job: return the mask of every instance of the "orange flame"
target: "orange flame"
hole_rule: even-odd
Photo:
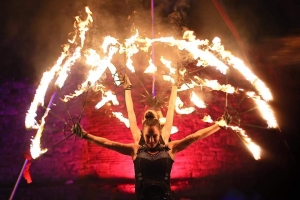
[[[81,39],[81,47],[85,46],[84,45],[85,37],[86,32],[89,30],[87,27],[91,21],[92,23],[93,21],[93,19],[91,15],[92,13],[88,7],[85,7],[85,10],[88,15],[86,19],[87,20],[82,21],[79,16],[77,16],[75,17],[76,21],[74,24],[74,26],[79,32],[79,36]]]
[[[135,72],[134,65],[133,67],[133,62],[131,58],[133,55],[139,52],[138,46],[135,43],[137,40],[139,36],[139,34],[138,30],[136,30],[136,34],[134,35],[130,38],[125,40],[125,51],[127,60],[126,63],[127,68],[133,73]]]
[[[128,128],[130,127],[129,122],[130,121],[126,118],[122,116],[124,115],[120,112],[112,112],[115,117],[117,118],[126,125],[127,129]]]
[[[87,79],[81,84],[81,88],[77,90],[72,95],[65,95],[63,101],[68,101],[69,99],[80,95],[91,86],[95,86],[96,82],[101,78],[106,69],[110,71],[116,83],[118,77],[117,70],[111,60],[116,53],[126,53],[126,67],[132,72],[136,72],[131,58],[141,50],[148,52],[150,47],[153,43],[158,42],[189,52],[197,62],[197,66],[205,67],[210,66],[216,67],[222,74],[226,74],[230,66],[237,70],[255,87],[259,94],[251,93],[247,93],[248,97],[253,98],[262,113],[263,117],[268,122],[268,126],[272,128],[277,127],[277,123],[272,110],[265,101],[272,100],[272,95],[270,91],[260,79],[239,59],[233,56],[229,51],[225,51],[220,39],[216,37],[210,45],[209,40],[200,40],[195,37],[192,31],[186,31],[183,36],[183,39],[179,40],[172,37],[164,37],[151,39],[147,38],[143,39],[139,37],[137,29],[136,34],[125,40],[124,46],[116,39],[110,36],[105,37],[104,41],[101,47],[105,56],[100,57],[95,50],[89,49],[85,55],[87,64],[91,66]],[[63,52],[51,70],[44,73],[42,79],[26,116],[25,123],[26,128],[37,128],[38,132],[35,139],[32,140],[35,151],[34,155],[40,155],[45,151],[35,147],[40,139],[44,126],[45,118],[50,110],[47,110],[40,125],[35,121],[37,107],[44,104],[44,97],[49,85],[57,72],[58,77],[55,83],[58,88],[62,88],[73,64],[81,57],[81,51],[84,45],[85,35],[88,30],[87,25],[94,20],[91,17],[92,12],[86,6],[87,19],[83,21],[79,17],[75,17],[74,27],[76,28],[74,38],[68,42],[76,45],[76,36],[80,37],[80,45],[76,48],[74,53],[69,53],[69,46],[66,46]],[[197,87],[207,87],[227,93],[235,93],[235,88],[229,84],[225,85],[221,85],[215,80],[202,79],[196,76],[195,80],[188,83],[184,83],[177,91],[181,91]],[[103,92],[102,100],[95,106],[96,110],[100,108],[110,100],[115,106],[119,104],[115,95],[111,91]],[[180,114],[191,114],[196,109],[193,107],[184,108],[183,103],[179,97],[177,97],[175,111]],[[169,75],[163,75],[164,80],[175,82],[172,76],[176,71],[171,62],[161,57],[160,61],[170,70]],[[255,149],[255,145],[251,143],[245,134],[244,130],[233,127],[233,130],[237,131],[244,142],[250,147]],[[191,99],[198,108],[205,108],[204,102],[192,92]],[[150,58],[149,65],[143,73],[156,73],[157,68]],[[126,124],[126,120],[121,113],[115,112],[114,115]],[[213,122],[208,115],[204,120],[208,122]]]
[[[196,108],[192,107],[183,108],[183,104],[182,100],[178,97],[176,99],[175,107],[175,111],[179,114],[188,114],[192,113],[195,109]]]
[[[108,91],[104,93],[101,101],[97,103],[97,106],[96,104],[95,109],[99,109],[100,108],[106,103],[110,101],[112,101],[113,105],[119,105],[119,103],[117,99],[116,95],[115,95],[110,91]]]
[[[264,100],[262,100],[260,96],[255,95],[255,93],[253,92],[247,92],[246,94],[254,100],[258,107],[260,111],[262,116],[267,122],[269,128],[277,128],[278,126],[277,122],[272,109],[270,107]]]
[[[235,126],[227,126],[229,127],[237,133],[242,141],[247,147],[252,154],[255,159],[255,160],[259,160],[261,158],[260,153],[261,155],[261,151],[260,147],[253,142],[252,141],[248,136],[249,135],[246,135],[245,131],[239,127]]]
[[[194,91],[192,91],[191,98],[190,99],[197,107],[202,108],[206,108],[206,106],[204,102],[196,95]]]
[[[36,112],[39,105],[44,105],[44,100],[46,92],[51,81],[54,77],[56,72],[60,69],[60,66],[63,61],[67,55],[68,47],[69,46],[65,46],[64,50],[65,51],[61,53],[61,55],[56,62],[56,64],[52,67],[50,71],[44,72],[42,78],[38,87],[36,91],[36,93],[29,109],[26,115],[25,122],[25,126],[28,130],[30,128],[37,129],[40,127],[35,119],[36,115],[37,116]]]
[[[152,61],[151,57],[149,60],[149,65],[145,71],[143,72],[146,73],[150,73],[154,74],[157,70],[157,68]]]
[[[47,117],[50,110],[51,109],[47,108],[41,120],[41,123],[34,138],[33,140],[32,138],[32,142],[30,146],[30,150],[32,158],[35,159],[39,157],[42,154],[46,152],[47,152],[48,149],[41,149],[40,144],[42,133],[44,129],[45,122],[45,118]]]
[[[201,120],[208,123],[212,123],[213,121],[210,115],[205,115],[207,116],[203,116],[205,117]]]
[[[229,52],[224,50],[224,46],[220,44],[222,43],[221,42],[219,38],[215,38],[213,41],[213,45],[211,49],[221,54],[221,55],[223,59],[227,59],[230,65],[239,71],[250,83],[254,85],[254,86],[257,90],[264,100],[269,101],[273,99],[272,95],[270,91],[260,79],[245,65],[243,61],[238,58],[234,56]]]
[[[64,86],[65,80],[66,80],[68,76],[68,72],[70,71],[70,67],[75,63],[78,58],[80,58],[81,54],[81,48],[79,47],[77,47],[75,51],[65,62],[63,66],[55,83],[55,84],[58,88],[62,88],[63,84]]]
[[[175,74],[176,70],[176,69],[172,67],[172,62],[167,60],[162,56],[160,60],[170,71],[170,74]]]

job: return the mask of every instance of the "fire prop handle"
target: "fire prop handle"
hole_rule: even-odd
[[[9,198],[9,200],[12,200],[15,194],[17,188],[20,181],[25,168],[28,162],[28,159],[25,159],[25,161],[19,175],[14,187],[12,192]]]

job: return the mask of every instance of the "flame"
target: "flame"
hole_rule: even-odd
[[[184,34],[184,39],[192,39],[190,41],[182,40],[177,40],[172,37],[165,37],[153,39],[152,42],[161,42],[166,43],[171,46],[177,46],[179,50],[186,50],[193,55],[193,56],[195,60],[199,59],[203,62],[205,62],[211,66],[215,66],[221,73],[226,74],[227,69],[228,71],[228,66],[221,61],[215,56],[210,52],[206,50],[199,49],[199,46],[206,45],[207,41],[200,40],[196,40],[192,38],[190,38],[190,34]],[[189,35],[189,38],[185,38],[188,36]],[[191,33],[193,32],[188,32]]]
[[[204,79],[204,82],[205,80],[204,86],[208,87],[214,90],[222,91],[228,93],[234,93],[235,90],[234,87],[233,88],[230,84],[224,85],[220,85],[217,80],[210,80]]]
[[[136,30],[136,34],[134,35],[130,38],[125,40],[125,51],[127,60],[126,63],[127,68],[133,73],[135,72],[134,65],[133,67],[133,62],[131,58],[133,55],[139,52],[139,50],[136,44],[135,43],[137,40],[139,36],[139,34],[138,30]]]
[[[190,82],[192,83],[186,83],[182,85],[181,86],[178,90],[178,92],[188,90],[193,88],[198,85],[198,84],[193,81]]]
[[[227,59],[229,64],[236,69],[255,87],[264,100],[269,101],[273,99],[272,95],[269,88],[266,87],[265,83],[264,83],[247,67],[242,60],[234,56],[229,52],[225,50],[223,45],[221,45],[221,41],[218,37],[213,40],[213,45],[211,48],[211,50],[215,51],[221,54],[221,55],[223,59]]]
[[[173,134],[178,132],[178,128],[176,126],[172,126],[171,130],[171,134]]]
[[[192,107],[183,108],[183,104],[182,100],[178,97],[176,99],[175,105],[175,109],[178,114],[188,114],[192,113],[195,109],[196,108]]]
[[[40,144],[42,133],[44,129],[45,122],[45,118],[47,117],[50,110],[50,108],[47,108],[41,120],[41,123],[34,138],[33,140],[32,138],[32,142],[30,146],[30,150],[32,158],[35,159],[39,157],[42,154],[46,152],[47,152],[48,149],[41,149]]]
[[[65,94],[64,99],[61,100],[65,102],[66,102],[70,100],[71,98],[76,97],[80,95],[86,90],[90,87],[95,85],[96,81],[102,76],[107,67],[108,66],[105,66],[100,58],[100,57],[96,52],[96,51],[92,49],[88,49],[86,53],[85,54],[86,59],[86,63],[92,67],[92,68],[89,72],[89,74],[86,80],[81,85],[80,89],[74,91],[74,94],[66,95]]]
[[[260,110],[262,116],[267,122],[269,128],[277,128],[278,126],[277,122],[272,109],[270,107],[266,102],[267,101],[262,100],[260,96],[255,95],[255,93],[253,92],[247,92],[246,94],[254,100],[257,105],[259,110]]]
[[[176,39],[173,37],[164,37],[151,39],[147,38],[141,38],[137,29],[135,35],[125,40],[124,46],[115,38],[109,36],[105,37],[101,46],[103,53],[101,56],[93,49],[89,49],[85,52],[86,64],[91,66],[86,79],[81,85],[80,89],[75,90],[73,94],[65,95],[63,101],[67,101],[71,98],[81,95],[85,91],[92,86],[96,86],[92,88],[97,90],[96,83],[108,68],[115,82],[119,81],[116,67],[112,62],[113,56],[118,53],[122,54],[126,54],[126,67],[133,73],[136,71],[133,65],[132,56],[138,53],[140,50],[148,52],[151,45],[156,42],[166,44],[172,47],[176,47],[180,50],[184,50],[191,54],[199,67],[213,66],[223,74],[226,74],[230,66],[239,71],[256,89],[259,95],[254,92],[247,93],[248,97],[253,98],[260,110],[263,116],[267,121],[268,127],[273,128],[277,127],[277,123],[272,110],[266,102],[273,99],[271,92],[266,86],[240,59],[233,56],[229,51],[225,51],[220,39],[215,37],[211,45],[208,40],[197,40],[192,31],[186,31],[183,36],[183,39]],[[33,128],[38,129],[35,139],[32,140],[32,148],[35,156],[39,156],[48,150],[42,150],[38,147],[44,126],[45,118],[48,114],[49,110],[45,112],[40,126],[35,119],[38,106],[44,104],[44,97],[50,83],[56,74],[59,74],[55,83],[57,88],[62,88],[72,67],[77,60],[81,58],[85,39],[85,33],[89,30],[87,27],[93,20],[91,16],[92,12],[86,6],[87,20],[82,20],[77,16],[74,23],[75,30],[75,34],[73,39],[68,42],[74,46],[78,45],[72,53],[70,50],[69,45],[65,45],[63,52],[52,68],[44,73],[32,103],[26,115],[25,124],[26,128]],[[225,85],[221,85],[215,80],[202,79],[194,75],[195,80],[188,83],[184,83],[177,91],[182,91],[199,87],[206,87],[227,93],[235,93],[235,88],[229,84]],[[103,92],[104,86],[100,85],[102,93],[102,100],[94,107],[97,109],[101,108],[106,102],[112,101],[113,105],[119,105],[117,98],[111,91]],[[175,83],[174,79],[172,76],[176,71],[171,62],[162,57],[159,60],[170,70],[169,75],[163,75],[163,79],[170,82]],[[182,100],[177,96],[175,109],[178,114],[191,114],[196,108],[192,107],[184,108]],[[232,129],[237,131],[245,144],[252,149],[259,149],[248,137],[243,130],[237,127]],[[198,108],[205,108],[204,102],[192,91],[191,99]],[[156,73],[157,69],[152,60],[153,59],[149,59],[149,65],[143,73]],[[122,121],[128,127],[127,119],[122,116],[122,113],[114,112],[114,115]],[[208,122],[212,122],[210,116],[206,116],[203,120]],[[80,39],[80,45],[76,40],[78,36]],[[172,127],[172,130],[177,132],[176,127]],[[179,72],[184,75],[185,70]],[[260,157],[255,153],[256,158]]]
[[[260,153],[261,155],[261,150],[259,146],[252,141],[248,136],[243,129],[237,126],[233,126],[227,125],[225,121],[223,120],[218,120],[220,121],[215,121],[216,124],[223,127],[230,128],[236,132],[239,138],[246,146],[252,154],[255,160],[257,160],[261,158]],[[212,117],[208,115],[201,119],[205,122],[209,122],[210,123],[214,121],[210,118]]]
[[[192,91],[190,100],[198,107],[201,108],[206,108],[206,106],[204,102],[193,92],[195,91]]]
[[[151,57],[149,60],[149,65],[145,71],[143,72],[146,73],[153,73],[154,74],[157,70],[157,68],[152,61]]]
[[[105,39],[104,45],[102,45],[104,51],[108,52],[108,54],[105,58],[101,59],[99,55],[96,51],[92,49],[88,49],[86,53],[85,52],[86,62],[87,64],[92,66],[92,68],[89,72],[89,74],[85,82],[81,84],[81,88],[80,89],[75,91],[74,94],[69,95],[65,95],[65,96],[63,100],[65,102],[72,98],[80,95],[87,89],[91,86],[94,86],[97,80],[99,80],[107,68],[109,69],[116,83],[118,80],[118,74],[116,68],[111,62],[112,56],[116,53],[118,49],[114,46],[108,46],[111,44],[117,44],[117,40],[114,38],[109,36],[105,38]]]
[[[36,112],[39,105],[43,106],[44,104],[44,100],[46,92],[51,81],[54,77],[56,72],[61,68],[61,65],[66,56],[67,56],[68,46],[65,46],[64,50],[65,51],[61,53],[61,55],[56,62],[56,64],[52,67],[50,71],[48,71],[44,72],[42,78],[38,87],[36,91],[36,93],[29,109],[26,115],[25,122],[25,126],[28,130],[30,128],[34,129],[38,129],[40,127],[35,119],[36,115],[37,116]]]
[[[213,121],[210,115],[205,115],[207,116],[203,116],[205,117],[201,120],[208,123],[212,123]]]
[[[172,82],[171,83],[175,84],[175,81],[171,76],[167,75],[163,75],[163,80],[168,81]]]
[[[127,129],[128,128],[130,127],[129,120],[126,118],[122,116],[124,115],[120,112],[112,112],[115,117],[117,118],[126,125]]]
[[[86,11],[88,15],[87,19],[85,21],[81,21],[80,17],[75,17],[76,21],[73,26],[78,30],[75,30],[76,33],[79,32],[79,36],[81,39],[81,47],[78,47],[75,49],[74,53],[71,53],[69,47],[71,46],[68,44],[63,46],[63,51],[53,67],[48,71],[44,72],[41,81],[37,90],[33,101],[26,115],[25,124],[26,128],[33,128],[38,129],[36,135],[32,141],[30,150],[32,158],[37,158],[43,153],[47,152],[47,149],[41,149],[40,142],[44,128],[45,123],[45,119],[48,115],[50,109],[49,105],[41,119],[41,124],[38,124],[35,118],[37,114],[36,113],[37,109],[39,105],[44,105],[44,97],[50,83],[56,74],[56,73],[60,73],[58,77],[55,84],[58,88],[62,87],[67,77],[71,67],[81,55],[81,48],[83,46],[85,33],[88,29],[86,27],[90,21],[92,23],[91,13],[87,6]],[[75,43],[77,33],[72,40],[69,40],[69,43]]]
[[[85,10],[88,16],[87,16],[86,20],[82,21],[80,17],[78,16],[75,17],[76,21],[74,24],[74,26],[79,32],[79,36],[81,39],[81,47],[85,46],[84,45],[85,37],[86,32],[89,30],[87,27],[91,21],[92,23],[93,21],[93,19],[91,15],[92,13],[88,7],[85,7]]]
[[[163,58],[163,55],[160,60],[170,71],[170,74],[175,74],[176,70],[176,69],[172,67],[172,62],[167,60]]]
[[[55,83],[55,84],[58,88],[62,88],[62,85],[63,87],[65,81],[68,76],[68,72],[70,71],[70,67],[75,64],[76,60],[80,58],[81,54],[81,48],[79,47],[78,46],[75,50],[75,51],[65,62],[63,66]]]
[[[235,126],[227,126],[229,127],[237,133],[239,137],[242,141],[247,147],[250,151],[255,159],[255,160],[259,160],[261,158],[260,153],[261,155],[261,151],[260,147],[253,142],[252,141],[246,134],[244,130],[239,127]]]
[[[113,105],[119,105],[119,103],[117,99],[116,95],[115,95],[110,91],[108,91],[104,93],[101,101],[97,103],[97,106],[96,104],[95,109],[99,109],[100,108],[106,103],[110,101],[112,101]]]

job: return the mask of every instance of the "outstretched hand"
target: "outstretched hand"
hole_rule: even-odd
[[[79,123],[77,123],[73,125],[71,129],[71,132],[78,136],[78,137],[83,138],[87,135],[86,131],[84,131]]]
[[[127,74],[120,74],[119,77],[121,84],[122,86],[123,84],[124,89],[127,90],[131,90],[132,86],[132,85],[129,78]]]
[[[217,124],[221,127],[223,128],[227,126],[229,126],[232,121],[232,115],[231,117],[227,111],[222,115],[221,119],[216,122],[216,124]]]
[[[175,73],[174,76],[174,85],[178,87],[180,87],[184,82],[184,76],[185,70],[183,69],[180,70],[179,68]]]
[[[229,114],[227,111],[222,115],[222,118],[226,123],[228,126],[232,121],[232,116],[230,115]]]

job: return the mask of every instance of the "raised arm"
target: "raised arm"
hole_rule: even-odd
[[[89,141],[90,142],[102,147],[113,150],[119,153],[133,157],[135,154],[135,149],[136,145],[134,144],[125,144],[109,140],[108,139],[90,134],[83,130],[79,124],[75,124],[72,128],[72,133],[73,133],[82,138]]]
[[[166,121],[163,128],[162,129],[162,137],[166,145],[167,144],[168,144],[171,132],[172,126],[173,126],[173,122],[175,107],[176,100],[177,94],[177,86],[175,85],[173,85],[171,91],[170,100],[169,98],[168,108],[166,116]]]
[[[185,149],[193,143],[210,135],[216,132],[220,129],[220,125],[218,124],[226,124],[226,122],[222,123],[219,122],[214,124],[213,125],[203,129],[201,129],[191,134],[180,140],[175,140],[169,143],[168,145],[171,150],[170,154],[173,159],[174,159],[176,153],[177,153]]]
[[[132,135],[135,144],[138,144],[140,139],[141,132],[137,124],[136,116],[134,110],[133,102],[131,92],[132,85],[127,75],[125,74],[124,80],[124,84],[123,84],[125,91],[125,100],[128,116],[128,117],[130,128]]]

